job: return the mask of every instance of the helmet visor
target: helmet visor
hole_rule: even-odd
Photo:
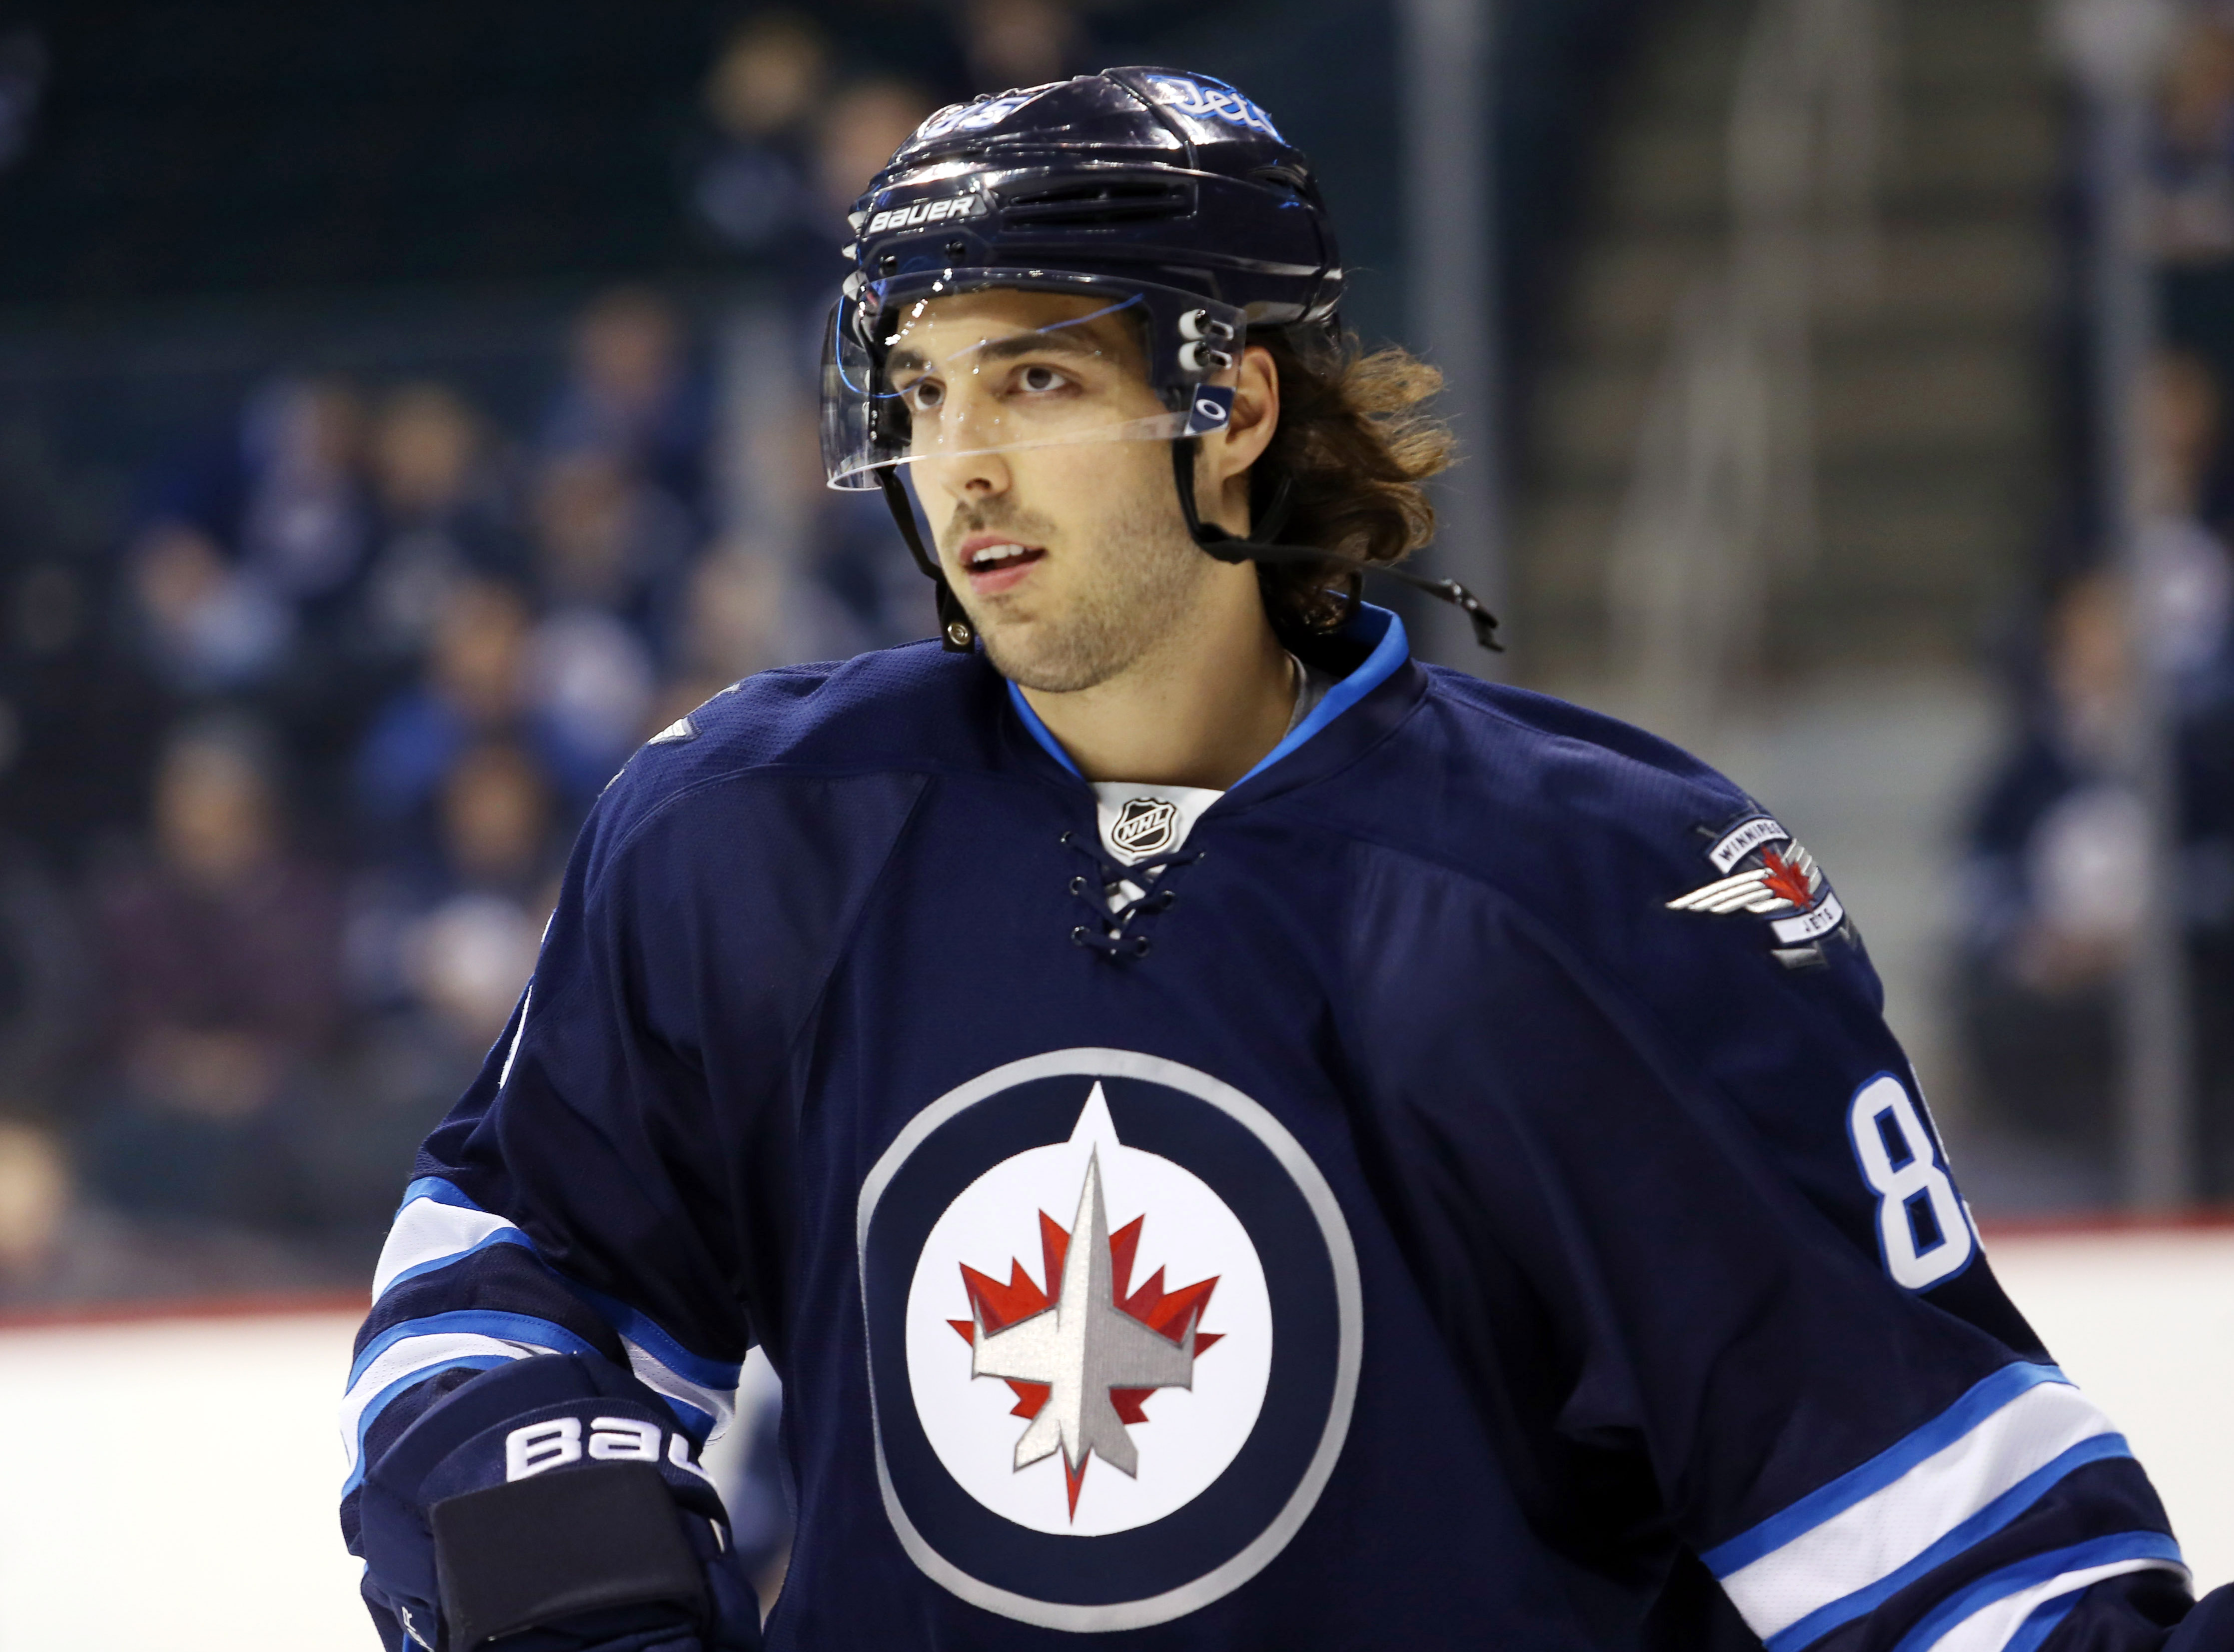
[[[1038,448],[1126,441],[1166,441],[1221,427],[1231,408],[1231,390],[1208,383],[1192,387],[1176,412],[1153,385],[1153,309],[1147,294],[1100,285],[1024,286],[1036,273],[987,271],[959,291],[950,278],[912,293],[879,292],[874,311],[846,298],[833,310],[823,363],[822,451],[827,480],[833,488],[869,488],[897,467]]]

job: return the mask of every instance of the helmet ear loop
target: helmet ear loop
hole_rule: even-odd
[[[936,609],[943,649],[950,654],[972,652],[976,640],[974,627],[937,563],[926,548],[909,496],[893,468],[885,466],[878,472],[879,484],[895,523],[918,566],[934,584]]]
[[[1427,578],[1387,565],[1371,563],[1328,549],[1270,542],[1268,538],[1284,524],[1292,500],[1288,478],[1282,478],[1265,512],[1264,538],[1236,536],[1220,526],[1200,522],[1194,495],[1196,439],[1184,436],[1173,441],[1174,480],[1182,512],[1192,539],[1205,552],[1219,561],[1336,565],[1355,574],[1375,573],[1400,581],[1460,609],[1468,618],[1477,643],[1488,651],[1504,652],[1495,636],[1499,622],[1470,591],[1455,580]],[[1349,598],[1353,608],[1358,597]]]

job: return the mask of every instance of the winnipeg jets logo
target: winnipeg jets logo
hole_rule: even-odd
[[[1162,852],[1177,840],[1180,824],[1179,810],[1174,802],[1159,798],[1142,797],[1127,800],[1109,829],[1112,844],[1129,855],[1144,856]]]
[[[1715,915],[1747,914],[1773,918],[1771,931],[1783,948],[1802,948],[1839,928],[1846,917],[1836,894],[1828,889],[1814,858],[1773,820],[1763,816],[1747,820],[1721,836],[1707,857],[1725,875],[1665,903],[1669,910]]]
[[[1145,1218],[1137,1218],[1114,1235],[1108,1228],[1097,1152],[1089,1157],[1074,1224],[1067,1232],[1043,1211],[1040,1217],[1046,1277],[1060,1287],[1051,1302],[1014,1261],[1008,1286],[965,1265],[961,1269],[972,1318],[950,1322],[970,1345],[972,1376],[1004,1379],[1018,1398],[1014,1414],[1032,1420],[1014,1449],[1014,1468],[1020,1472],[1061,1450],[1071,1517],[1075,1518],[1090,1453],[1130,1477],[1139,1474],[1139,1455],[1127,1426],[1148,1422],[1143,1402],[1159,1388],[1193,1388],[1194,1360],[1220,1338],[1199,1330],[1199,1317],[1217,1282],[1214,1277],[1172,1293],[1162,1290],[1162,1269],[1132,1296],[1127,1290]]]
[[[1270,1109],[1224,1081],[1172,1061],[1123,1049],[1070,1048],[1013,1061],[957,1087],[910,1118],[863,1179],[857,1215],[879,1495],[900,1546],[925,1575],[964,1600],[1015,1620],[1075,1632],[1140,1628],[1183,1616],[1237,1589],[1279,1554],[1309,1517],[1341,1451],[1355,1396],[1363,1311],[1356,1259],[1339,1203],[1307,1152]]]

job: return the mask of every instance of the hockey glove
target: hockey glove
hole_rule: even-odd
[[[503,1652],[752,1652],[760,1646],[758,1601],[729,1544],[722,1504],[666,1407],[649,1388],[603,1360],[553,1354],[517,1361],[474,1378],[433,1404],[368,1470],[359,1512],[368,1598],[391,1612],[408,1641],[434,1652],[471,1652],[501,1636]]]

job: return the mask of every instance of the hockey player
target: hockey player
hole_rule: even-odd
[[[943,642],[750,678],[672,726],[634,756],[585,828],[531,986],[479,1081],[427,1143],[382,1259],[345,1404],[345,1527],[390,1648],[741,1649],[762,1635],[697,1457],[756,1342],[781,1373],[799,1535],[765,1644],[811,1649],[1249,1648],[2116,1649],[2234,1647],[2227,1593],[2196,1606],[2158,1499],[2113,1427],[2063,1375],[1994,1282],[1854,931],[1821,871],[1768,812],[1676,749],[1578,708],[1413,663],[1396,618],[1356,600],[1356,561],[1386,564],[1420,538],[1440,438],[1410,415],[1425,369],[1355,356],[1334,327],[1342,274],[1310,172],[1257,105],[1205,76],[1127,69],[945,109],[912,136],[862,200],[826,363],[824,450],[837,484],[882,487],[937,587]]]

